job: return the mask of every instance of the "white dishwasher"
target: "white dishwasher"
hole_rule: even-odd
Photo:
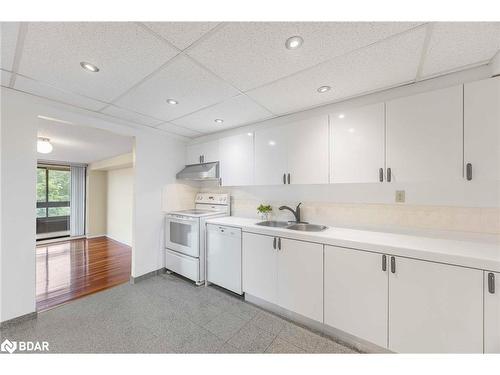
[[[242,267],[241,261],[242,257],[241,234],[241,229],[237,228],[212,224],[207,224],[207,239],[206,243],[207,249],[207,281],[222,287],[240,295],[243,294],[242,289],[242,277],[241,273]]]

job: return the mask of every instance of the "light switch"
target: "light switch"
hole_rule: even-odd
[[[405,191],[403,190],[397,190],[395,194],[395,201],[398,203],[404,203],[405,201]]]

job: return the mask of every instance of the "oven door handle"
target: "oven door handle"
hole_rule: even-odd
[[[183,223],[196,223],[198,222],[198,218],[182,218],[170,216],[167,216],[167,221]]]

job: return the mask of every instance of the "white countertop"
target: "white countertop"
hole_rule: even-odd
[[[500,272],[500,242],[486,235],[483,240],[479,237],[472,240],[437,238],[432,235],[412,235],[335,227],[331,227],[321,232],[303,232],[280,228],[263,227],[255,224],[262,220],[230,216],[206,220],[208,224],[215,224],[242,228],[243,231],[325,244],[393,255],[426,260],[492,271]]]

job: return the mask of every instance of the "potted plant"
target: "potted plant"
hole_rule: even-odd
[[[257,211],[260,217],[263,221],[265,221],[269,220],[272,209],[271,205],[265,205],[261,204],[257,207]]]

